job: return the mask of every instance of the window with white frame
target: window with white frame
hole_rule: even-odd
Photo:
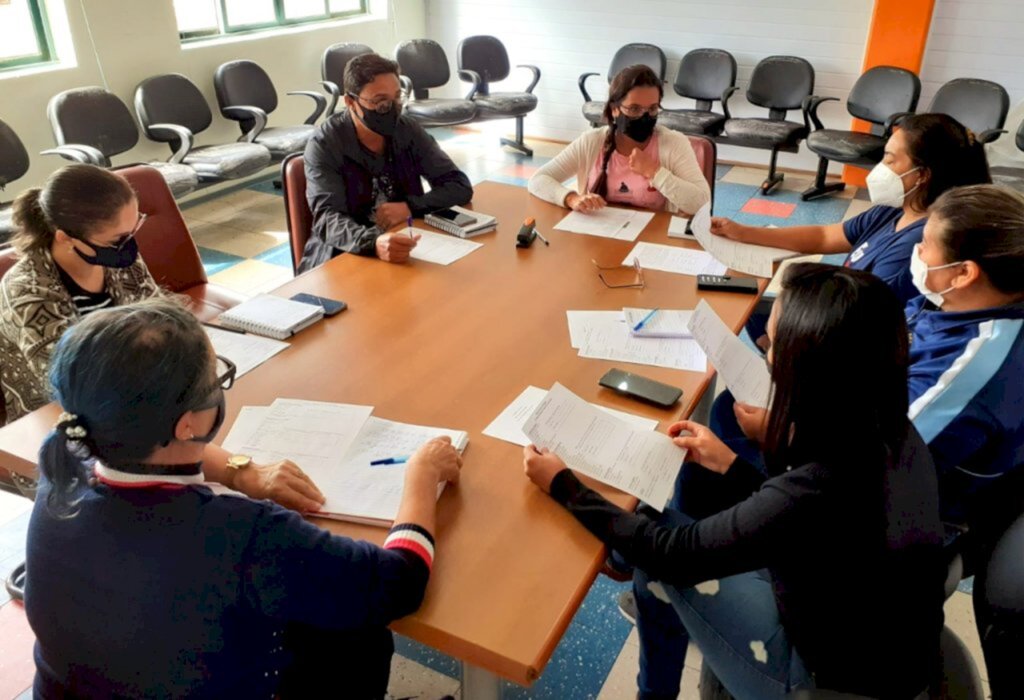
[[[367,0],[173,0],[181,39],[188,40],[328,20],[367,13]]]

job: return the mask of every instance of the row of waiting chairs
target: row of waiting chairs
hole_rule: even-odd
[[[872,125],[870,133],[825,128],[817,114],[820,104],[839,98],[814,96],[815,72],[810,62],[797,56],[768,56],[755,66],[745,95],[750,103],[769,110],[768,118],[733,118],[728,103],[736,91],[737,62],[728,51],[703,47],[684,54],[672,85],[675,94],[696,101],[695,109],[664,109],[658,121],[666,126],[686,133],[708,136],[721,143],[772,150],[768,177],[760,188],[766,194],[783,180],[783,175],[775,170],[778,152],[797,152],[802,140],[820,158],[815,183],[801,195],[807,201],[844,188],[842,183],[825,184],[829,160],[868,168],[881,161],[886,140],[897,118],[916,110],[922,84],[916,74],[898,67],[880,66],[867,70],[856,82],[846,103],[849,114]],[[1009,109],[1009,95],[1001,85],[986,80],[963,78],[950,81],[939,89],[927,111],[949,114],[977,133],[983,144],[995,140],[1002,132]],[[666,55],[659,46],[635,42],[619,48],[608,69],[608,81],[625,66],[637,64],[647,65],[665,81]],[[587,80],[599,73],[583,73],[578,80],[583,99],[582,114],[593,127],[602,124],[603,103],[592,99],[586,88]],[[803,114],[802,122],[786,120],[786,113],[797,109]],[[714,102],[721,102],[722,112],[713,111]],[[1024,140],[1024,124],[1020,136]]]

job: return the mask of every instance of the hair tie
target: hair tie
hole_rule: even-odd
[[[88,436],[88,431],[79,421],[79,417],[75,414],[63,412],[59,415],[55,428],[60,431],[63,431],[65,435],[69,440],[80,441]]]

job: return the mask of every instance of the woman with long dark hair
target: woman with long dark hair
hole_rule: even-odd
[[[644,65],[634,65],[623,69],[612,79],[604,112],[606,126],[586,132],[535,173],[529,181],[529,190],[533,195],[552,203],[582,212],[594,212],[609,203],[626,204],[642,208],[692,214],[710,199],[710,188],[697,161],[688,139],[685,135],[657,125],[663,94],[663,84],[653,70]],[[565,187],[562,183],[576,175],[576,191]]]
[[[200,324],[185,309],[165,299],[91,313],[62,336],[51,362],[50,381],[64,413],[40,450],[41,485],[28,529],[25,610],[37,638],[35,698],[166,697],[222,698],[315,697],[331,686],[353,698],[383,698],[394,644],[386,624],[417,609],[422,599],[432,563],[438,483],[458,480],[461,459],[446,437],[428,442],[411,456],[396,523],[382,547],[334,536],[273,503],[217,493],[206,486],[201,469],[205,445],[215,437],[224,419],[225,390],[233,380],[232,367],[216,356]]]
[[[634,590],[641,649],[639,687],[641,699],[676,698],[688,641],[693,639],[724,686],[739,700],[781,697],[794,688],[815,687],[887,698],[912,698],[928,686],[938,665],[945,571],[935,470],[927,448],[907,417],[908,334],[900,303],[881,279],[861,271],[805,263],[791,267],[768,326],[773,394],[766,441],[768,475],[742,460],[707,428],[686,420],[669,427],[669,434],[709,476],[703,492],[686,494],[697,504],[704,495],[730,507],[695,519],[694,514],[667,509],[661,514],[624,512],[587,487],[556,456],[530,445],[523,451],[527,475],[594,534],[635,566]]]

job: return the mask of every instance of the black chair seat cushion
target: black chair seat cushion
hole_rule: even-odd
[[[886,139],[880,136],[868,133],[829,129],[822,129],[810,133],[806,139],[806,144],[809,149],[818,155],[836,162],[872,165],[881,161],[883,156]]]
[[[605,103],[600,101],[588,101],[583,104],[582,111],[583,115],[588,122],[593,125],[600,125],[605,123],[603,114]]]
[[[473,100],[477,108],[479,119],[512,117],[524,115],[534,110],[539,102],[537,96],[530,93],[521,92],[513,93],[498,92],[487,95],[476,95]]]
[[[287,154],[304,150],[307,142],[313,135],[315,128],[312,124],[286,127],[272,127],[264,129],[254,141],[265,147],[276,157],[282,157]]]
[[[997,166],[989,168],[994,183],[1012,188],[1024,194],[1024,167],[1002,166]],[[2,218],[3,214],[0,210],[0,226],[2,226]]]
[[[733,118],[725,121],[721,135],[723,142],[757,148],[763,148],[770,149],[776,146],[796,146],[800,140],[806,137],[808,132],[807,128],[801,123],[763,118]]]
[[[235,144],[214,145],[195,148],[186,156],[183,162],[194,169],[202,180],[217,180],[241,178],[253,174],[270,165],[272,158],[270,151],[262,145],[250,143],[233,143]]]
[[[461,99],[429,98],[411,101],[406,104],[404,111],[424,126],[440,126],[461,124],[470,122],[476,117],[477,106],[472,101]]]
[[[0,245],[5,244],[15,232],[12,216],[13,209],[9,203],[7,204],[0,204]]]
[[[683,109],[685,110],[664,110],[659,114],[658,123],[667,128],[688,134],[703,135],[715,135],[720,133],[726,120],[725,115],[708,111]]]
[[[164,179],[175,198],[181,197],[193,191],[198,187],[199,179],[198,175],[194,169],[187,165],[175,164],[159,161],[145,163],[157,170]]]

